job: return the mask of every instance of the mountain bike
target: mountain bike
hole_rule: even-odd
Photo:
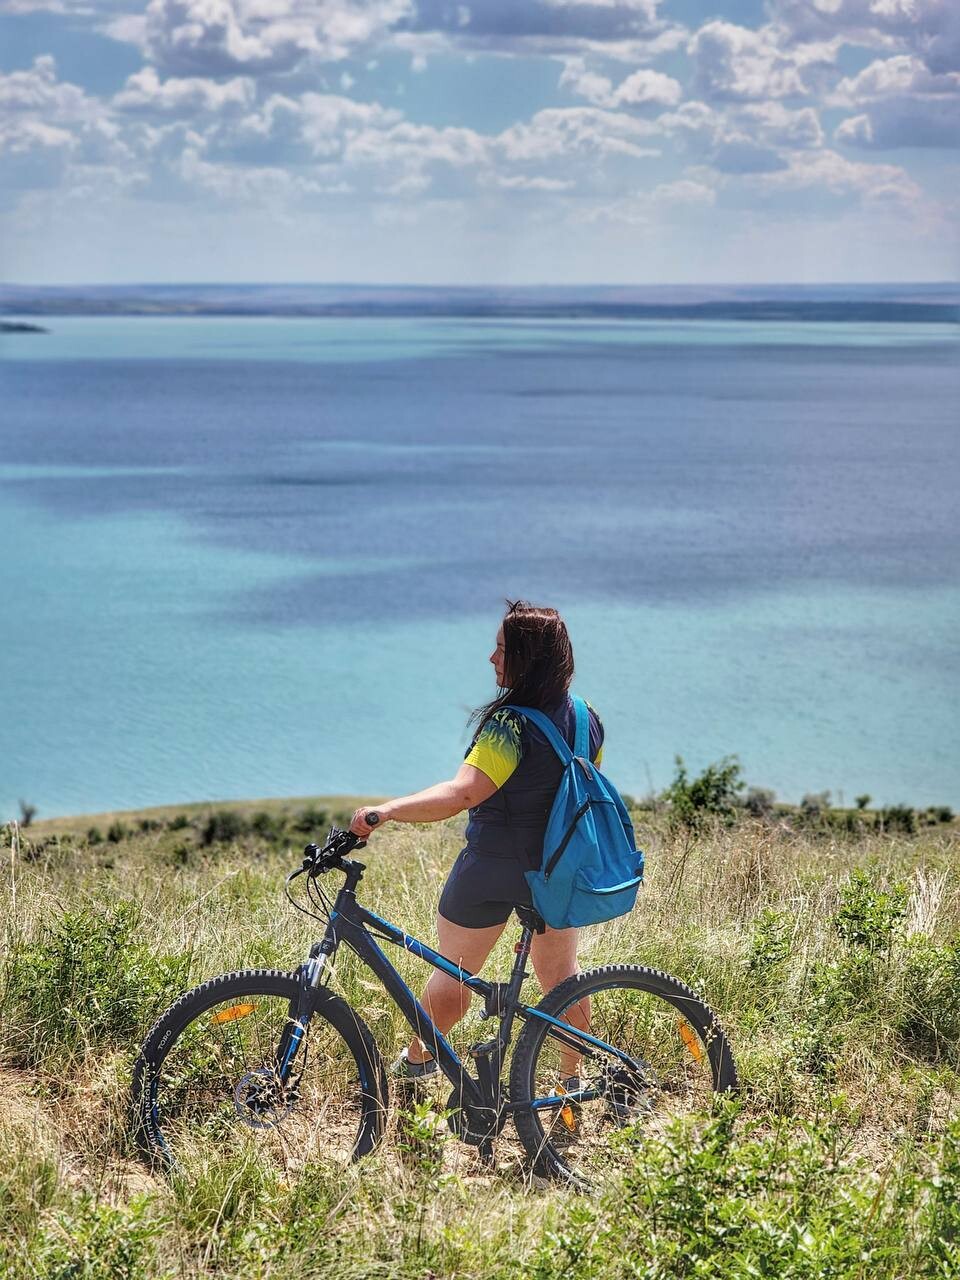
[[[533,937],[546,926],[532,907],[517,906],[521,932],[508,982],[481,979],[363,906],[356,899],[366,865],[346,855],[365,847],[355,834],[332,828],[323,845],[307,844],[301,866],[285,878],[285,894],[295,908],[327,925],[297,970],[254,969],[213,978],[179,998],[152,1027],[136,1060],[132,1092],[134,1120],[140,1145],[153,1161],[172,1170],[217,1146],[254,1135],[284,1160],[323,1157],[352,1161],[372,1151],[384,1134],[388,1111],[388,1077],[375,1038],[361,1016],[329,986],[335,955],[344,944],[371,970],[435,1060],[452,1089],[444,1109],[452,1131],[492,1164],[495,1139],[512,1120],[533,1174],[591,1187],[630,1157],[630,1140],[660,1127],[675,1114],[708,1112],[715,1094],[736,1089],[737,1073],[730,1047],[716,1016],[690,988],[667,974],[639,965],[613,964],[576,974],[552,990],[535,1006],[519,1000]],[[481,1020],[499,1020],[494,1034],[473,1044],[461,1060],[382,949],[388,942],[452,976],[482,999]],[[346,877],[332,902],[319,881],[334,871]],[[303,875],[307,906],[294,897],[290,886]],[[524,1024],[508,1056],[516,1021]]]

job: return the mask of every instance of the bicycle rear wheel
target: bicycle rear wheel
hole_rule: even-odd
[[[274,970],[254,970],[218,976],[184,995],[162,1015],[148,1035],[135,1065],[132,1094],[134,1120],[141,1149],[165,1166],[185,1168],[208,1157],[211,1144],[224,1151],[257,1148],[289,1170],[317,1157],[348,1162],[371,1150],[383,1133],[387,1093],[384,1065],[370,1032],[346,1002],[321,988],[311,994],[310,1017],[293,1051],[289,1050],[300,994],[299,976]]]
[[[536,1175],[562,1179],[581,1186],[596,1185],[633,1160],[630,1139],[661,1131],[674,1116],[709,1112],[716,1094],[737,1088],[737,1075],[729,1044],[715,1015],[688,987],[668,975],[641,966],[613,965],[576,975],[549,992],[519,1035],[512,1063],[510,1089],[516,1127]],[[565,1034],[558,1022],[574,1024],[608,1047],[585,1043]]]

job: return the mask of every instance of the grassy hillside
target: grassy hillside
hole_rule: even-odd
[[[629,919],[583,932],[582,964],[635,960],[671,971],[702,992],[723,1020],[736,1052],[745,1089],[737,1106],[639,1143],[634,1172],[613,1192],[591,1198],[531,1185],[515,1142],[505,1130],[495,1173],[423,1115],[394,1114],[388,1143],[372,1158],[345,1171],[334,1160],[286,1170],[251,1154],[223,1156],[213,1148],[175,1184],[151,1176],[132,1151],[124,1111],[132,1058],[152,1019],[183,989],[228,968],[298,964],[316,930],[281,897],[282,878],[329,817],[353,811],[354,798],[156,810],[52,822],[5,834],[0,967],[0,1274],[9,1278],[300,1277],[811,1277],[960,1277],[960,841],[952,822],[892,834],[863,822],[790,824],[782,815],[672,832],[661,815],[638,814],[638,832],[648,855],[648,884]],[[421,827],[388,827],[370,842],[365,901],[428,940],[441,880],[459,847],[460,821]],[[362,1012],[389,1058],[406,1039],[396,1011],[350,955],[340,954],[334,982]],[[490,968],[507,973],[515,932],[509,928]],[[391,956],[415,987],[427,971],[408,955]],[[478,1036],[474,1012],[454,1039],[459,1048]]]

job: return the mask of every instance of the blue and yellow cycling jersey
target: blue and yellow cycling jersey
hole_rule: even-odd
[[[513,711],[502,708],[486,721],[465,755],[465,761],[482,771],[498,788],[488,799],[470,809],[466,833],[467,848],[479,856],[515,856],[529,869],[540,864],[548,815],[561,777],[562,766],[554,750],[537,727]],[[574,739],[575,717],[572,702],[567,695],[558,706],[543,709],[569,744]],[[598,766],[602,758],[603,727],[596,712],[588,703],[590,753]]]
[[[519,765],[523,756],[522,718],[511,710],[501,709],[486,721],[477,737],[465,755],[465,762],[481,770],[498,788],[503,786]],[[600,744],[594,757],[594,762],[597,766],[601,764],[603,749]],[[587,703],[588,708],[596,715],[594,709]]]

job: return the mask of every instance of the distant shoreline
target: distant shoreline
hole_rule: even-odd
[[[637,321],[650,320],[871,323],[957,323],[960,319],[960,286],[947,282],[940,284],[855,285],[510,287],[356,286],[304,285],[192,285],[56,286],[0,285],[0,314],[22,316],[203,317],[513,319],[524,321],[573,320]]]

